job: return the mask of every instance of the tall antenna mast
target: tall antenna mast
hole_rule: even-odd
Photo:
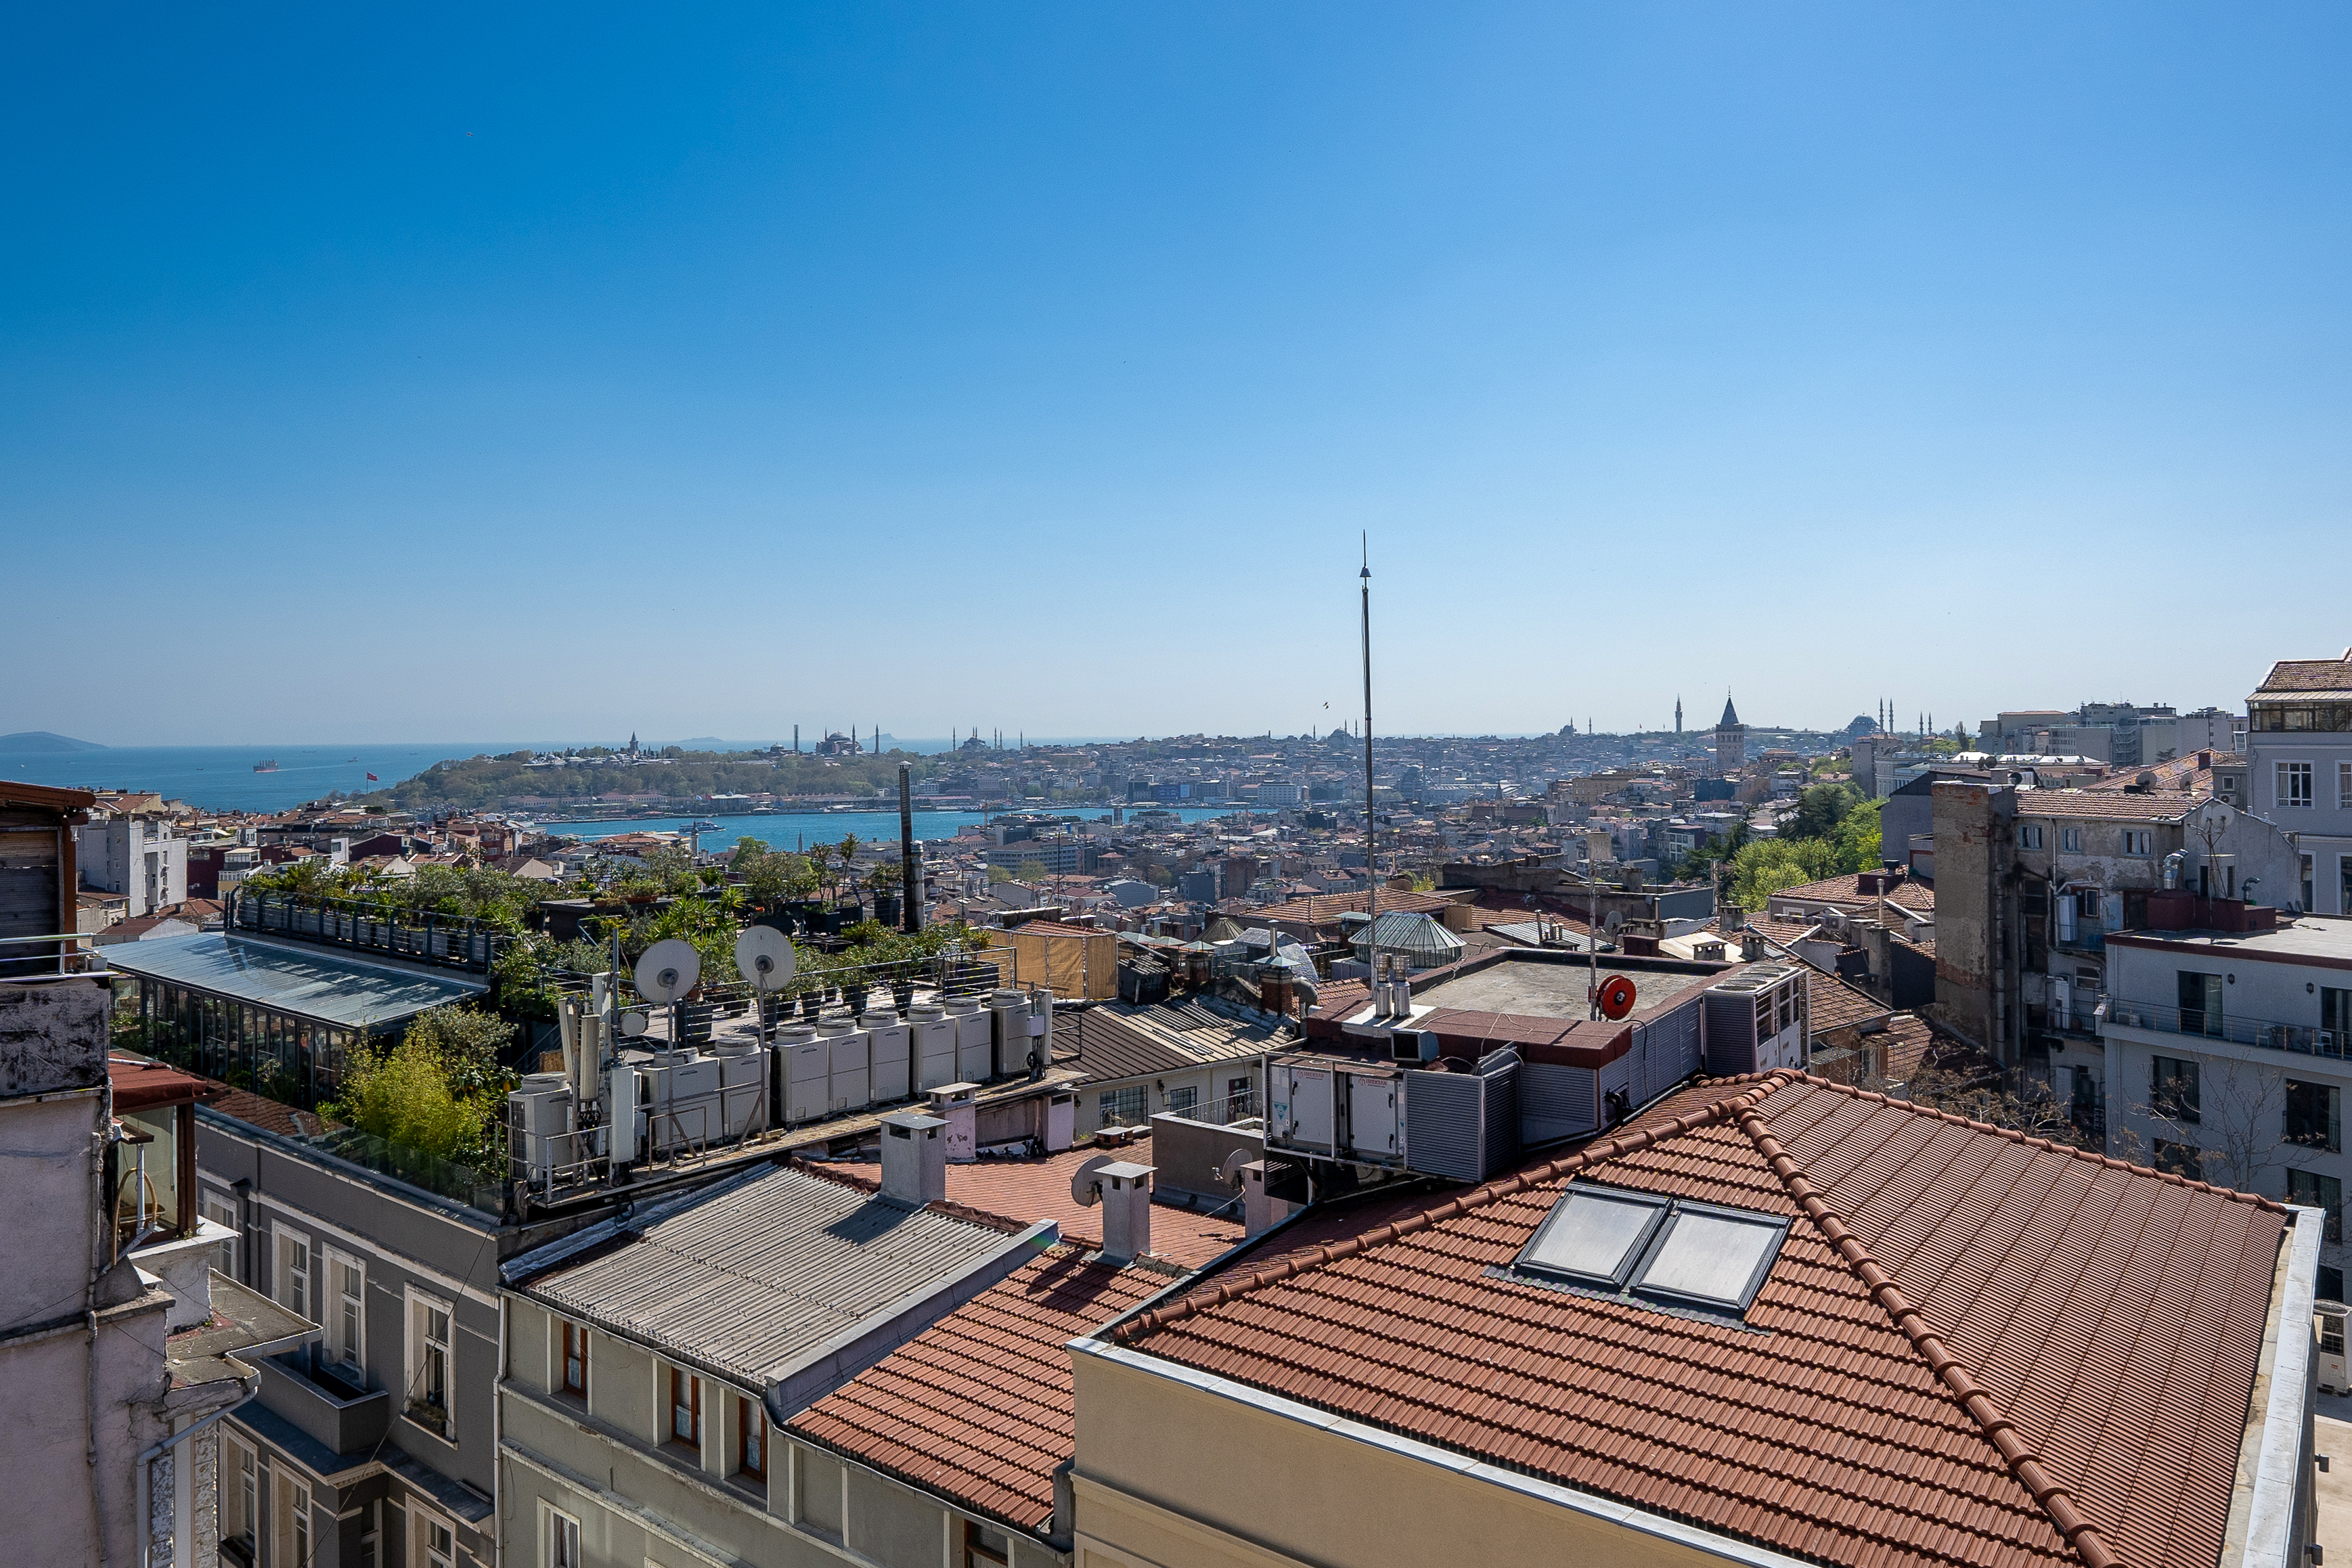
[[[1366,835],[1370,977],[1376,1000],[1380,995],[1380,947],[1377,933],[1379,880],[1373,814],[1373,784],[1371,674],[1370,655],[1370,580],[1367,529],[1361,537],[1362,566],[1360,572],[1364,695],[1364,772],[1366,786]]]

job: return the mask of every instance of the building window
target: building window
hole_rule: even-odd
[[[2018,829],[2020,848],[2039,851],[2042,846],[2042,827],[2038,824],[2023,824]]]
[[[700,1379],[677,1367],[668,1368],[669,1440],[692,1448],[698,1456],[701,1443]]]
[[[310,1284],[311,1253],[307,1239],[290,1231],[281,1230],[278,1233],[280,1279],[278,1294],[281,1303],[305,1321],[314,1321]]]
[[[243,1542],[250,1559],[255,1547],[258,1516],[257,1457],[254,1450],[233,1437],[227,1440],[228,1458],[223,1466],[224,1479],[219,1494],[220,1532],[224,1539]]]
[[[411,1418],[437,1435],[454,1440],[454,1411],[451,1405],[452,1372],[451,1351],[452,1309],[448,1303],[412,1296],[407,1413]]]
[[[289,1480],[286,1484],[288,1495],[287,1531],[284,1540],[289,1555],[286,1562],[307,1565],[312,1562],[311,1500],[308,1488],[300,1483]],[[282,1468],[278,1474],[283,1479]]]
[[[2223,978],[2221,975],[2189,971],[2177,971],[2177,990],[2180,1033],[2218,1038],[2222,1034],[2222,998]]]
[[[2337,786],[2338,809],[2352,810],[2352,762],[2340,762],[2337,766]]]
[[[585,1400],[589,1354],[587,1327],[563,1320],[562,1323],[562,1359],[560,1390]]]
[[[2191,1145],[2158,1139],[2154,1141],[2153,1168],[2162,1173],[2179,1176],[2189,1179],[2203,1179],[2202,1151]]]
[[[2082,830],[2078,827],[2068,827],[2061,830],[2061,848],[2063,852],[2078,853],[2082,852],[2083,842]]]
[[[2311,911],[2313,904],[2314,884],[2314,855],[2305,854],[2300,857],[2300,874],[2301,908],[2305,912]]]
[[[1099,1095],[1099,1124],[1105,1126],[1126,1126],[1145,1124],[1147,1111],[1147,1088],[1138,1085],[1105,1091]]]
[[[328,1301],[325,1345],[331,1361],[356,1373],[363,1372],[364,1291],[364,1266],[360,1260],[336,1253],[326,1254],[326,1274],[331,1293]]]
[[[581,1568],[579,1521],[551,1508],[545,1511],[545,1531],[546,1548],[543,1568]]]
[[[2333,1085],[2300,1082],[2287,1080],[2283,1133],[2286,1142],[2329,1152],[2341,1152],[2340,1090]]]
[[[1183,1085],[1169,1091],[1166,1108],[1169,1113],[1185,1117],[1194,1117],[1198,1107],[1199,1091],[1196,1085]]]
[[[2282,762],[2275,765],[2276,803],[2280,808],[2309,808],[2314,804],[2312,765],[2306,762]]]
[[[413,1515],[412,1539],[416,1542],[417,1568],[456,1568],[456,1553],[453,1528],[429,1516]]]
[[[1255,1098],[1251,1079],[1247,1077],[1228,1079],[1226,1093],[1226,1121],[1255,1114]]]
[[[738,1437],[740,1472],[753,1479],[764,1482],[766,1479],[767,1436],[764,1408],[760,1400],[738,1396]]]
[[[2287,1174],[2287,1201],[2294,1206],[2320,1207],[2326,1214],[2324,1239],[2333,1245],[2342,1241],[2342,1185],[2340,1179],[2305,1170],[2290,1168]]]
[[[237,1277],[236,1269],[237,1224],[236,1205],[233,1201],[207,1195],[202,1199],[203,1217],[226,1228],[233,1234],[216,1246],[214,1267],[226,1277],[235,1281]]]
[[[972,1521],[967,1521],[964,1525],[962,1568],[1003,1568],[1010,1561],[1009,1540],[1005,1534]]]
[[[2123,853],[2128,856],[2145,857],[2152,855],[2152,831],[2146,830],[2126,830],[2123,833]]]
[[[2320,1007],[2320,1028],[2323,1032],[2322,1043],[2341,1050],[2352,1042],[2352,989],[2324,988],[2319,990]]]
[[[2195,1061],[2152,1057],[2151,1108],[2156,1115],[2181,1124],[2198,1124],[2200,1119],[2199,1065]]]

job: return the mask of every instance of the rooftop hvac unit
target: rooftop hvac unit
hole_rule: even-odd
[[[701,1057],[690,1050],[655,1054],[643,1077],[649,1095],[646,1103],[648,1139],[655,1153],[720,1142],[724,1134],[721,1072],[718,1057]]]
[[[517,1175],[541,1187],[548,1184],[554,1166],[570,1162],[567,1135],[572,1129],[572,1091],[568,1076],[560,1071],[525,1074],[508,1097],[509,1161]]]
[[[1411,1170],[1467,1183],[1481,1182],[1516,1159],[1519,1147],[1518,1076],[1523,1068],[1516,1051],[1506,1049],[1483,1059],[1476,1073],[1412,1071],[1402,1074],[1405,1117],[1402,1144],[1403,1162]]]
[[[975,999],[958,1004],[958,1010],[951,1014],[956,1032],[957,1077],[961,1081],[975,1083],[987,1082],[993,1075],[993,1013]]]
[[[909,1054],[913,1068],[915,1093],[926,1093],[957,1080],[957,1024],[939,1003],[916,1003],[909,1009]]]
[[[990,995],[988,1009],[991,1029],[992,1074],[996,1077],[1024,1075],[1027,1071],[1029,1049],[1027,997],[1018,989],[1000,988]]]
[[[1418,1064],[1436,1061],[1440,1054],[1440,1040],[1435,1031],[1408,1029],[1395,1029],[1391,1031],[1391,1044],[1393,1060],[1399,1062]]]
[[[912,1092],[909,1054],[911,1029],[886,1007],[861,1016],[857,1022],[870,1040],[870,1095],[874,1103],[887,1103],[905,1099]]]
[[[1344,1072],[1347,1087],[1346,1150],[1350,1158],[1370,1163],[1400,1166],[1405,1164],[1405,1124],[1403,1081],[1393,1073]]]
[[[830,1043],[817,1040],[813,1025],[802,1024],[780,1030],[775,1053],[781,1063],[784,1081],[785,1124],[795,1125],[822,1119],[827,1113],[829,1094]]]
[[[869,1036],[855,1028],[848,1017],[837,1015],[820,1019],[817,1026],[819,1038],[828,1047],[828,1071],[827,1111],[831,1115],[865,1110],[871,1103],[869,1047]]]
[[[1706,1002],[1706,1057],[1707,1072],[1719,1076],[1759,1072],[1804,1065],[1805,977],[1797,967],[1781,963],[1750,967],[1707,991]]]
[[[767,1128],[771,1100],[768,1084],[769,1052],[754,1040],[719,1045],[713,1058],[720,1073],[722,1103],[721,1121],[722,1135],[730,1141]]]

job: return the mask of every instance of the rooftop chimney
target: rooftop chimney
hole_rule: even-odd
[[[1238,1167],[1243,1187],[1246,1238],[1254,1239],[1288,1217],[1294,1207],[1290,1203],[1269,1195],[1266,1186],[1267,1167],[1264,1161],[1255,1161]]]
[[[1096,1173],[1103,1212],[1103,1255],[1108,1260],[1123,1263],[1149,1253],[1150,1247],[1150,1193],[1153,1166],[1125,1161],[1116,1161],[1099,1167]]]
[[[946,1123],[943,1119],[915,1113],[899,1113],[881,1116],[882,1196],[908,1205],[917,1207],[945,1199]]]

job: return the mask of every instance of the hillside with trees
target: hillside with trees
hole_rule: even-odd
[[[353,799],[363,806],[419,811],[460,811],[500,809],[523,801],[541,810],[592,803],[605,796],[655,795],[676,799],[736,794],[870,796],[895,794],[898,765],[908,762],[919,785],[939,769],[935,760],[910,753],[823,758],[805,754],[688,752],[672,746],[654,758],[631,765],[530,767],[533,754],[527,751],[441,762],[405,780]],[[610,755],[597,747],[579,754],[584,758]]]

